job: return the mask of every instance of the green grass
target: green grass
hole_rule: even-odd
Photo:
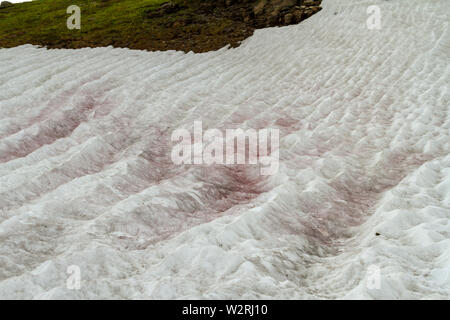
[[[237,21],[223,13],[227,10],[219,8],[218,14],[203,10],[205,5],[210,9],[216,4],[216,0],[170,0],[179,5],[179,9],[172,13],[164,13],[157,11],[166,0],[37,0],[35,1],[16,4],[10,7],[0,9],[0,48],[7,48],[27,44],[31,44],[43,46],[50,48],[73,48],[110,46],[144,50],[176,50],[202,52],[219,49],[229,44],[236,46],[244,39],[252,34],[254,29],[241,21]],[[67,29],[67,20],[70,16],[67,12],[67,8],[72,5],[78,5],[81,10],[81,29]]]
[[[146,16],[147,11],[156,9],[167,0],[42,0],[35,1],[16,4],[11,7],[0,9],[0,47],[10,47],[26,43],[37,44],[45,44],[51,47],[79,47],[95,43],[99,46],[104,45],[113,45],[126,46],[128,41],[136,41],[137,34],[152,31],[158,33],[163,31],[156,22]],[[71,16],[65,12],[70,5],[78,5],[81,10],[81,30],[69,30],[66,25],[67,18]]]

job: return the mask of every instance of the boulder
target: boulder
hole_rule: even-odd
[[[288,25],[297,23],[309,17],[320,10],[321,0],[258,0],[253,7],[253,14],[255,18],[255,25],[258,27],[273,26]]]
[[[12,3],[8,1],[2,1],[0,4],[0,8],[5,8],[13,6],[13,3]]]

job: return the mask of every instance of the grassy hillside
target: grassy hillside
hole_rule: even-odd
[[[158,50],[171,49],[200,52],[218,49],[228,44],[236,46],[244,39],[252,34],[255,28],[296,23],[320,10],[319,6],[309,7],[300,12],[294,4],[287,8],[274,8],[275,0],[173,0],[169,2],[165,0],[37,0],[30,2],[16,4],[10,7],[0,9],[0,47],[12,47],[27,43],[45,46],[52,48],[73,48],[107,46],[126,47],[137,49]],[[81,29],[69,30],[66,25],[67,19],[70,15],[66,11],[70,5],[78,5],[81,10]],[[298,21],[286,21],[285,16],[293,16],[297,11]],[[254,14],[256,6],[261,9],[258,17]],[[301,4],[304,0],[298,0],[296,4]],[[321,0],[315,0],[319,5]]]
[[[20,3],[8,8],[0,9],[0,46],[7,47],[21,43],[46,44],[51,47],[77,47],[94,42],[100,45],[114,45],[117,41],[126,46],[127,39],[141,32],[160,32],[158,26],[150,19],[145,18],[148,12],[157,8],[164,0],[37,0],[32,2]],[[74,4],[81,8],[81,30],[69,30],[66,26],[66,21],[69,16],[66,12],[67,7]]]

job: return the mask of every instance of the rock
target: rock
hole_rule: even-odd
[[[172,25],[173,28],[181,28],[181,27],[185,26],[185,22],[180,20],[179,21],[175,21]]]
[[[292,8],[290,7],[296,6],[297,2],[297,0],[271,0],[273,7],[281,9]]]
[[[321,2],[321,0],[303,0],[302,3],[302,5],[309,6],[320,6]]]
[[[295,22],[293,23],[297,23],[302,21],[302,17],[303,11],[298,9],[294,11],[293,10],[293,14]]]
[[[179,10],[179,5],[170,1],[165,3],[164,3],[160,6],[159,10],[163,12],[164,14],[168,14],[173,13]]]
[[[288,25],[298,23],[308,18],[312,15],[320,10],[321,0],[261,0],[255,1],[252,11],[254,19],[252,23],[256,27],[279,26]]]
[[[265,6],[266,6],[267,2],[266,0],[260,0],[257,4],[253,9],[255,16],[259,16],[259,15],[263,14]]]
[[[0,8],[5,8],[13,6],[13,3],[12,3],[8,1],[2,1],[0,5]]]
[[[280,20],[280,14],[278,9],[273,10],[267,19],[268,25],[273,26],[275,26],[279,24]]]
[[[284,17],[284,23],[287,25],[291,24],[293,22],[294,16],[293,14],[289,13],[290,14],[286,14]]]

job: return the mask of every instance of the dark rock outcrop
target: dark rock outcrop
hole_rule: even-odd
[[[178,1],[174,0],[163,3],[158,9],[148,9],[145,17],[166,28],[159,34],[152,33],[157,38],[157,42],[152,42],[152,46],[162,49],[175,49],[179,50],[201,52],[218,49],[228,44],[233,47],[238,46],[241,41],[252,35],[255,29],[296,24],[306,19],[321,10],[321,0],[192,0]],[[148,47],[148,42],[138,45],[138,49]]]
[[[254,1],[244,0],[217,0],[213,1],[202,1],[198,7],[203,13],[207,13],[224,16],[236,21],[241,21],[256,28],[261,28],[273,26],[281,26],[299,23],[303,20],[311,16],[321,10],[321,0],[258,0]]]
[[[306,19],[321,10],[320,3],[321,5],[321,0],[260,0],[253,8],[253,14],[255,18],[255,23],[257,27],[289,25],[298,23]]]
[[[5,8],[13,6],[13,3],[12,3],[8,1],[2,1],[0,4],[0,8]]]
[[[275,26],[282,26],[299,23],[321,10],[321,0],[210,0],[196,1],[191,0],[183,2],[182,4],[170,1],[165,3],[157,10],[149,11],[148,18],[154,18],[161,17],[165,15],[177,12],[183,9],[194,8],[195,12],[203,16],[207,20],[213,18],[226,18],[236,22],[242,22],[253,28],[261,28]]]

